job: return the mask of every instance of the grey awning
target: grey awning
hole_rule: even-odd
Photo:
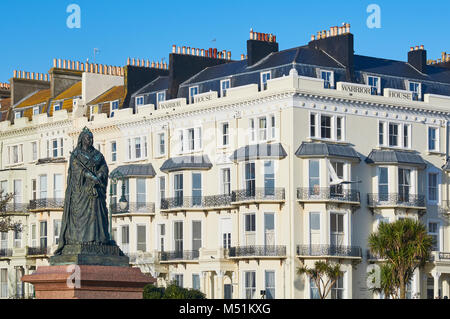
[[[111,172],[111,176],[112,175],[118,172],[122,174],[125,177],[155,177],[156,175],[155,171],[152,165],[153,164],[132,164],[130,165],[126,165],[120,166],[115,169]]]
[[[417,166],[424,168],[427,166],[425,162],[420,155],[411,152],[392,150],[372,150],[368,157],[366,159],[367,164],[403,164]]]
[[[280,143],[275,143],[271,144],[261,144],[249,145],[240,148],[233,152],[232,156],[229,158],[233,161],[241,161],[263,159],[281,159],[287,156],[286,152]]]
[[[305,157],[335,157],[346,158],[361,161],[360,157],[356,151],[352,147],[347,145],[335,144],[320,142],[303,142],[298,149],[295,154],[300,158]]]
[[[185,156],[181,157],[171,158],[165,161],[161,167],[160,170],[164,172],[170,172],[188,169],[206,170],[211,168],[212,164],[209,159],[207,155],[201,156]]]

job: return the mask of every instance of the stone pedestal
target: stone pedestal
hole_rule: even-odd
[[[37,271],[30,275],[23,276],[21,281],[33,284],[35,289],[35,294],[37,299],[142,299],[143,289],[145,285],[156,282],[156,279],[150,277],[145,275],[137,268],[114,266],[84,265],[58,265],[56,266],[50,266],[38,267]]]

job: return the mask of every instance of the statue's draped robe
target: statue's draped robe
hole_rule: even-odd
[[[106,193],[108,178],[108,168],[105,160],[102,154],[92,147],[87,152],[78,147],[71,155],[70,160],[64,206],[59,245],[54,254],[60,255],[64,246],[70,244],[90,243],[103,244],[109,244],[108,213],[106,205]],[[97,184],[93,181],[93,175],[99,177],[101,185]]]

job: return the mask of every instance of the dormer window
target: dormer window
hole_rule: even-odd
[[[99,105],[92,105],[90,111],[90,121],[93,121],[94,120],[94,116],[95,114],[99,114]]]
[[[33,106],[33,115],[35,115],[39,114],[39,106],[35,106],[34,108]]]
[[[324,88],[329,89],[334,87],[334,73],[331,71],[325,70],[321,70],[320,73],[321,79],[325,80],[324,81]]]
[[[157,93],[157,108],[159,108],[159,103],[165,101],[166,99],[166,92],[164,91],[162,91]]]
[[[376,95],[380,94],[381,90],[380,85],[380,78],[378,77],[372,76],[368,76],[367,81],[367,83],[370,87],[371,85],[371,93],[372,95]]]
[[[230,79],[225,79],[220,82],[220,90],[221,88],[220,95],[221,97],[225,97],[226,95],[226,91],[231,87],[230,83]]]
[[[265,72],[262,72],[261,75],[261,88],[262,90],[266,90],[267,88],[267,81],[271,79],[271,72],[269,71]]]
[[[190,103],[194,103],[194,96],[199,94],[199,88],[198,86],[194,86],[189,88],[189,99]]]
[[[138,96],[140,97],[136,97],[136,105],[139,106],[144,105],[144,96]]]
[[[114,117],[116,111],[118,110],[119,106],[119,102],[118,100],[116,101],[111,102],[110,115],[111,118]]]
[[[409,91],[413,92],[413,100],[417,101],[421,99],[421,83],[409,81]]]
[[[54,110],[55,112],[61,110],[62,108],[62,103],[55,103],[54,106]]]
[[[15,112],[15,119],[18,119],[22,117],[22,116],[21,112]]]

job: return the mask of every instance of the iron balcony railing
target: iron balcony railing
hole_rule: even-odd
[[[121,208],[119,203],[111,203],[110,205],[110,209],[112,214],[136,213],[149,214],[154,214],[155,212],[155,204],[151,202],[127,202],[127,206],[123,209]]]
[[[439,259],[442,260],[450,260],[450,253],[448,252],[439,252]]]
[[[297,246],[297,256],[327,256],[348,257],[362,257],[362,251],[361,247],[355,246],[333,245],[318,245],[312,244],[314,245],[301,245]]]
[[[232,195],[215,195],[211,196],[205,196],[183,197],[177,197],[161,199],[160,208],[165,210],[169,209],[182,208],[205,208],[224,207],[231,206],[232,199]]]
[[[267,245],[257,246],[253,245],[249,246],[229,247],[229,257],[255,257],[259,256],[268,257],[281,257],[286,256],[286,246],[274,245]]]
[[[232,192],[232,202],[257,201],[285,201],[285,188],[275,188],[271,187],[269,188],[252,188],[240,190],[236,190]]]
[[[27,255],[33,256],[40,255],[46,255],[50,254],[50,247],[28,247],[27,251]]]
[[[12,255],[12,249],[5,248],[1,248],[0,251],[0,257],[11,257]]]
[[[31,200],[28,207],[30,210],[43,209],[62,209],[64,206],[64,199],[62,198],[43,198],[41,199]]]
[[[367,249],[366,252],[366,256],[367,260],[380,260],[381,258],[381,257],[373,253],[372,253],[370,249]]]
[[[369,207],[384,206],[388,206],[392,205],[395,206],[418,207],[426,207],[425,199],[425,195],[410,194],[392,193],[378,194],[371,193],[367,194],[368,204]]]
[[[166,261],[187,260],[197,260],[199,257],[199,250],[185,250],[181,251],[162,251],[160,254],[160,260],[162,261]]]
[[[22,212],[26,212],[28,207],[28,204],[22,203],[8,203],[2,207],[1,212],[6,213],[13,213]]]
[[[305,187],[297,188],[297,198],[299,201],[318,200],[327,200],[347,202],[360,202],[360,192],[356,190],[348,189],[344,189],[340,187]]]

